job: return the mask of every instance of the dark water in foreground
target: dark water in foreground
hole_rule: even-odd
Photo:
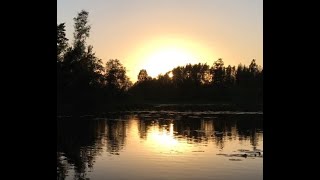
[[[57,118],[57,179],[183,179],[231,179],[256,180],[263,179],[263,137],[262,114],[250,113],[227,113],[185,112],[162,112],[147,111],[121,114],[111,114],[96,118],[92,117],[68,118]]]

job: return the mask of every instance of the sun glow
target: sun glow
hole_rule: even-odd
[[[163,74],[171,70],[175,67],[187,64],[188,63],[194,63],[196,62],[192,54],[183,49],[174,47],[169,47],[165,48],[160,48],[156,50],[152,53],[146,59],[146,64],[145,66],[150,76],[155,77],[160,74]]]
[[[137,44],[135,49],[132,49],[132,56],[128,57],[127,65],[133,68],[129,68],[129,76],[134,80],[136,79],[137,75],[141,69],[146,69],[149,76],[156,78],[159,74],[163,75],[178,66],[184,66],[189,63],[191,64],[204,63],[208,62],[210,65],[214,57],[215,51],[208,45],[199,40],[192,39],[191,37],[187,38],[180,36],[164,36],[153,39],[147,39],[141,43]]]

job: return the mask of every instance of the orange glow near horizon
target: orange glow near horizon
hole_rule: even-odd
[[[133,83],[137,81],[137,77],[141,69],[146,69],[149,76],[155,78],[160,74],[164,74],[169,71],[178,66],[184,66],[189,63],[193,64],[206,63],[212,67],[213,62],[221,57],[226,65],[236,66],[240,63],[248,66],[253,59],[256,59],[258,65],[263,65],[263,0],[243,1],[210,0],[197,1],[191,0],[180,0],[174,1],[170,0],[154,1],[144,0],[134,1],[130,0],[116,1],[89,1],[67,0],[69,1],[57,0],[57,23],[65,23],[66,27],[66,36],[69,40],[69,44],[73,42],[74,22],[73,18],[83,9],[89,12],[88,23],[91,27],[87,45],[92,45],[96,56],[102,60],[104,66],[109,59],[118,59],[126,69],[126,74]]]
[[[182,37],[167,37],[163,37],[145,42],[139,45],[137,49],[133,50],[133,55],[128,62],[133,62],[136,64],[127,64],[131,67],[133,66],[136,68],[128,72],[128,74],[131,80],[135,81],[137,75],[141,69],[146,69],[149,76],[156,78],[159,74],[163,75],[174,68],[178,66],[184,66],[188,64],[206,63],[211,64],[214,59],[208,59],[208,57],[213,57],[213,50],[206,49],[200,42],[196,43],[195,41],[190,39],[186,39]],[[172,77],[172,73],[168,75]]]
[[[150,54],[146,59],[146,64],[145,66],[148,71],[150,76],[152,77],[156,77],[158,75],[162,73],[163,74],[171,70],[175,67],[180,65],[184,65],[188,63],[192,63],[192,55],[184,50],[183,49],[168,47],[166,48],[160,48],[151,53]]]

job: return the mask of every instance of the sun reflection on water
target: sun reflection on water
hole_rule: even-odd
[[[154,124],[148,129],[147,134],[148,134],[145,142],[146,144],[147,145],[152,147],[151,149],[155,150],[155,151],[163,153],[166,152],[174,152],[178,153],[187,152],[191,147],[185,140],[176,138],[174,132],[174,125],[172,122],[168,125],[164,125],[160,126],[157,122]]]

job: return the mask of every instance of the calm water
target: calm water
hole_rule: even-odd
[[[256,180],[263,179],[263,122],[262,114],[250,113],[177,112],[141,112],[136,112],[117,114],[109,114],[102,117],[83,117],[76,119],[68,117],[57,119],[57,179],[176,179],[231,179]]]

